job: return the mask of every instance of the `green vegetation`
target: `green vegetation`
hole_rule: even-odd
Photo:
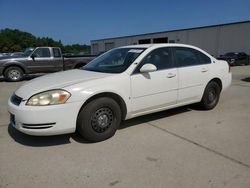
[[[41,37],[36,37],[30,33],[21,31],[17,29],[11,29],[5,28],[7,29],[0,30],[0,52],[4,53],[11,52],[15,52],[24,51],[26,48],[31,47],[46,46],[57,47],[61,47],[63,53],[70,53],[77,54],[81,52],[90,53],[90,46],[86,45],[75,44],[71,45],[66,45],[64,46],[61,41],[61,40],[57,41],[53,40],[54,39],[48,37],[44,37],[40,38]]]

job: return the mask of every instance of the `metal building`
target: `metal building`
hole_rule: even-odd
[[[99,54],[106,51],[116,47],[135,44],[160,43],[180,43],[193,45],[201,48],[208,52],[212,55],[216,57],[222,54],[229,52],[244,52],[250,55],[250,21],[245,21],[243,22],[238,22],[216,25],[207,26],[201,27],[167,31],[151,33],[135,35],[119,37],[94,40],[91,41],[91,53],[94,55]]]

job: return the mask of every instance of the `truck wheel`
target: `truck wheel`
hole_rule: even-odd
[[[4,76],[7,81],[14,82],[19,81],[23,78],[24,74],[23,70],[21,68],[14,66],[10,67],[8,67],[4,72]]]
[[[77,130],[80,134],[82,136],[89,141],[93,142],[97,142],[102,141],[111,137],[114,135],[121,121],[121,111],[120,107],[115,100],[112,99],[107,97],[102,97],[94,100],[90,102],[85,106],[82,108],[78,116],[77,121]]]
[[[201,108],[205,110],[209,110],[214,108],[217,104],[219,100],[221,90],[220,86],[215,82],[213,81],[209,83],[208,84],[205,89],[202,99],[200,103]]]

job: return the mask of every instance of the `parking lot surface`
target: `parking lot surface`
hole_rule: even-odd
[[[201,111],[191,106],[182,107],[125,121],[114,137],[99,143],[88,143],[76,134],[46,137],[37,137],[25,135],[15,130],[9,126],[9,118],[7,110],[7,100],[11,93],[25,81],[17,83],[9,83],[0,78],[0,187],[72,187],[144,187],[199,188],[218,188],[222,187],[229,188],[250,188],[250,66],[232,67],[233,77],[232,86],[222,94],[218,106],[210,111]]]

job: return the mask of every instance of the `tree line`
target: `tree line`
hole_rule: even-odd
[[[9,29],[8,28],[0,30],[0,53],[4,53],[17,52],[23,51],[27,48],[29,47],[48,46],[55,47],[59,47],[62,49],[63,53],[72,53],[76,54],[81,52],[90,53],[90,46],[88,45],[73,44],[71,45],[63,45],[61,41],[62,40],[57,41],[52,39],[53,38],[45,37],[37,37],[33,35],[30,33],[21,31],[17,29]]]

